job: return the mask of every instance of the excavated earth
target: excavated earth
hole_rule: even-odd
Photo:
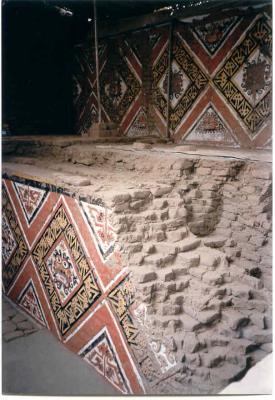
[[[124,263],[131,271],[138,306],[135,313],[139,325],[144,334],[144,354],[135,353],[136,357],[142,359],[139,363],[152,393],[204,394],[217,393],[229,383],[243,376],[247,370],[272,350],[271,292],[272,288],[271,164],[265,155],[257,159],[237,153],[233,156],[199,155],[196,151],[183,153],[180,146],[169,152],[169,146],[125,145],[90,145],[71,144],[64,146],[36,146],[26,148],[22,145],[5,156],[2,172],[10,175],[23,174],[34,176],[64,188],[77,198],[90,202],[99,199],[110,209],[113,226],[116,232]],[[159,357],[164,350],[165,354],[163,368],[155,368],[150,357],[150,351]]]

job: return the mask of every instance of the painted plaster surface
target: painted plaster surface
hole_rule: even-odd
[[[187,156],[158,151],[113,148],[109,146],[84,146],[72,145],[44,157],[40,149],[35,157],[11,157],[4,163],[3,196],[3,287],[6,294],[39,323],[45,326],[71,350],[79,355],[105,377],[119,393],[183,394],[216,393],[230,382],[240,378],[250,367],[271,351],[272,331],[271,308],[272,275],[271,271],[271,169],[267,162],[256,162],[243,159]],[[20,197],[17,190],[19,186],[26,195]],[[46,169],[48,182],[43,182],[43,173]]]
[[[271,134],[271,107],[272,57],[271,52],[272,32],[270,12],[268,8],[253,10],[224,12],[215,17],[211,15],[200,20],[186,21],[176,21],[174,26],[171,73],[170,114],[170,131],[172,140],[183,143],[188,142],[220,146],[248,148],[262,148],[269,145]],[[110,38],[101,41],[100,51],[102,108],[104,121],[116,123],[121,135],[132,137],[151,135],[166,136],[167,116],[168,36],[168,27],[164,26],[130,33],[126,37],[122,35],[114,39]],[[97,119],[97,103],[95,91],[95,73],[90,51],[85,46],[76,48],[75,57],[75,105],[77,113],[76,129],[78,133],[86,133]]]

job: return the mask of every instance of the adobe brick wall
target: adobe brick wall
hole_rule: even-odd
[[[63,146],[32,147],[29,154],[22,144],[4,163],[3,215],[4,239],[3,285],[6,294],[23,308],[32,304],[33,316],[41,321],[70,349],[99,369],[94,357],[96,351],[102,359],[104,348],[112,353],[113,376],[106,370],[102,372],[121,393],[174,394],[204,394],[217,393],[229,383],[239,378],[254,364],[272,350],[271,255],[272,242],[271,221],[271,163],[244,159],[205,157],[158,151],[138,150],[133,147],[82,145],[69,145]],[[73,286],[66,291],[60,283],[62,275],[59,269],[54,276],[52,265],[62,247],[71,272],[75,271]]]

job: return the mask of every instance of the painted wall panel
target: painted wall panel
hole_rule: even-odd
[[[272,66],[271,45],[272,37],[271,18],[267,8],[260,11],[236,10],[208,16],[200,20],[186,21],[177,21],[174,26],[173,33],[172,71],[170,101],[170,135],[175,142],[250,148],[268,147],[271,135],[271,72]],[[103,114],[103,119],[117,124],[122,135],[133,137],[148,135],[166,136],[167,121],[168,25],[135,32],[102,41],[101,46],[101,70],[100,79]],[[94,57],[84,48],[78,48],[75,56],[78,64],[76,79],[78,83],[75,99],[77,119],[77,133],[85,132],[97,117],[94,68],[86,68]]]

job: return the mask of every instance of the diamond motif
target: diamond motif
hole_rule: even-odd
[[[63,237],[55,247],[53,247],[49,255],[46,259],[46,263],[51,277],[62,304],[64,304],[69,297],[75,290],[79,285],[81,281],[78,274],[68,246],[64,237]]]
[[[270,45],[272,33],[266,17],[264,16],[254,22],[252,28],[248,30],[242,41],[234,50],[229,58],[218,72],[213,81],[234,110],[242,120],[248,129],[248,134],[252,138],[258,133],[265,124],[271,115],[271,89],[269,72],[271,63]]]
[[[231,133],[229,129],[218,113],[211,104],[207,108],[201,115],[198,119],[194,126],[191,128],[191,132],[182,140],[185,141],[189,141],[218,142],[231,145],[236,145],[236,142]]]
[[[212,21],[208,23],[199,24],[193,27],[192,30],[195,35],[210,55],[214,55],[218,50],[224,42],[229,33],[233,32],[232,31],[239,21],[238,17],[234,16],[234,17],[225,18],[217,21]]]
[[[111,55],[106,62],[101,73],[100,79],[102,83],[100,90],[102,105],[109,118],[114,122],[119,124],[122,120],[139,93],[141,88],[141,86],[135,74],[128,64],[125,58],[119,54],[120,48],[111,50]]]
[[[124,372],[121,366],[119,359],[109,335],[106,328],[105,328],[94,338],[81,350],[80,350],[79,354],[86,362],[90,364],[102,375],[115,387],[121,392],[125,394],[129,393],[129,391]]]
[[[127,86],[125,82],[119,73],[115,71],[115,78],[110,82],[106,83],[104,88],[105,92],[105,93],[112,101],[114,106],[119,106],[127,90]]]
[[[2,224],[2,255],[3,265],[2,274],[3,284],[6,290],[10,287],[27,256],[28,252],[28,248],[14,212],[5,187],[3,187],[2,192],[3,215]]]
[[[260,52],[259,47],[247,60],[232,78],[232,81],[244,95],[251,105],[256,106],[263,98],[268,92],[271,86],[271,65],[269,60]]]
[[[178,71],[178,77],[175,85],[174,88],[179,86],[181,90],[177,91],[177,96],[174,96],[173,107],[170,113],[170,127],[172,131],[175,131],[182,122],[185,115],[193,105],[200,94],[205,88],[208,82],[208,79],[188,53],[179,37],[180,36],[175,36],[173,46],[173,58],[174,70]],[[153,93],[154,103],[165,121],[167,114],[167,96],[165,97],[159,86],[167,74],[168,56],[168,50],[166,49],[155,63],[153,66]],[[172,83],[172,90],[173,88],[173,81]]]
[[[26,312],[37,321],[44,326],[46,326],[46,320],[42,311],[42,309],[32,281],[30,281],[20,294],[17,301],[18,303],[24,310]]]
[[[187,76],[174,59],[171,66],[172,68],[171,87],[170,104],[173,109],[175,108],[185,93],[187,89],[191,82]],[[168,74],[163,75],[158,84],[158,87],[163,95],[167,101],[168,96],[167,95],[167,86]]]
[[[3,212],[2,219],[2,254],[3,260],[5,265],[7,265],[10,258],[17,246],[17,243],[13,234],[6,216]]]
[[[134,119],[134,120],[129,129],[127,133],[127,136],[132,137],[144,136],[148,133],[146,120],[147,120],[145,112],[142,108],[140,108]]]
[[[64,207],[61,205],[54,215],[38,241],[32,253],[33,259],[37,268],[45,288],[54,314],[58,324],[61,335],[65,335],[82,315],[88,310],[101,295],[101,291],[97,284],[87,258],[76,234],[75,230],[68,217]],[[54,267],[56,260],[58,261]]]
[[[13,182],[13,184],[17,194],[25,216],[29,225],[35,217],[35,216],[42,205],[48,193],[44,190],[36,188],[23,184],[17,182]]]
[[[105,261],[113,252],[115,247],[116,235],[110,223],[108,213],[108,209],[104,207],[81,202],[82,207],[86,218],[91,229],[100,253]]]
[[[133,304],[134,300],[134,288],[131,281],[128,275],[109,295],[108,297],[114,309],[129,344],[135,344],[138,333],[137,327],[135,325],[131,315],[129,311],[129,307]]]

